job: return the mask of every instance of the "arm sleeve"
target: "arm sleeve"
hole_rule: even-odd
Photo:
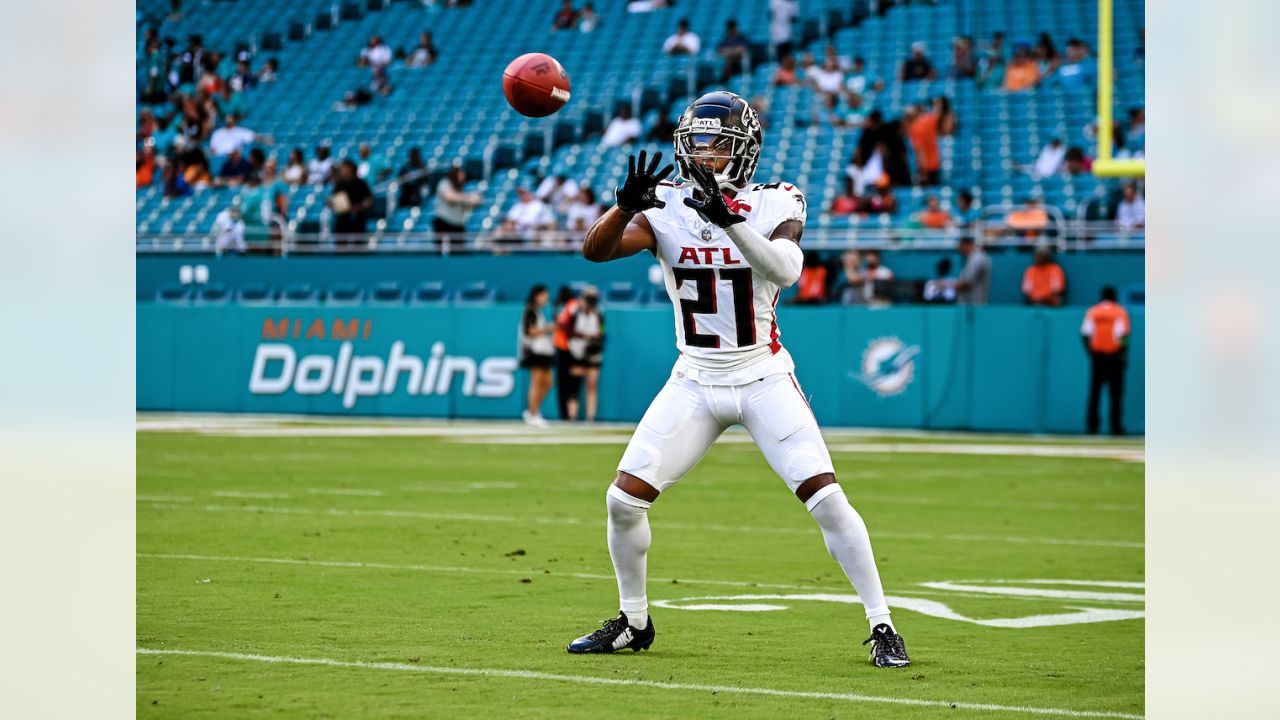
[[[725,231],[754,270],[771,282],[783,288],[793,285],[800,277],[803,261],[803,253],[797,243],[784,239],[773,241],[765,237],[745,222],[739,222],[728,227]]]

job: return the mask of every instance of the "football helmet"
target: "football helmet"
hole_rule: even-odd
[[[728,157],[729,161],[723,169],[715,173],[715,178],[722,188],[741,192],[749,184],[757,166],[762,145],[762,128],[756,113],[744,98],[728,91],[716,91],[701,96],[682,113],[674,135],[675,158],[685,180],[692,178],[690,167],[696,160]]]

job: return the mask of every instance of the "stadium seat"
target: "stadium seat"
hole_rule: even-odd
[[[438,305],[447,303],[448,299],[448,295],[442,282],[423,282],[416,286],[413,290],[410,296],[410,303],[417,305]]]
[[[616,282],[611,284],[604,294],[604,301],[609,304],[618,305],[635,304],[641,302],[642,296],[640,289],[636,287],[633,283],[625,282]]]
[[[320,292],[308,283],[290,283],[284,287],[279,296],[278,303],[282,305],[305,305],[318,304],[322,298]]]
[[[190,301],[193,295],[193,286],[189,284],[171,283],[166,283],[158,288],[156,294],[155,298],[157,302],[170,303],[186,303]]]
[[[354,305],[359,304],[364,298],[364,290],[354,283],[345,282],[331,286],[326,292],[324,296],[324,302],[328,305]]]
[[[377,304],[403,304],[406,300],[406,294],[400,283],[392,281],[378,283],[367,295],[369,302]]]
[[[233,298],[233,294],[230,288],[226,284],[214,282],[199,286],[195,294],[194,300],[200,304],[225,304],[230,302]]]
[[[498,290],[484,281],[477,281],[463,286],[456,291],[453,298],[455,303],[472,304],[486,304],[496,302],[498,298]]]
[[[253,282],[241,285],[236,292],[236,298],[239,303],[249,305],[255,305],[270,304],[274,300],[275,294],[272,288],[262,283]]]

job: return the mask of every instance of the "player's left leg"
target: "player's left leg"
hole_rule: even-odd
[[[794,377],[790,375],[775,375],[742,387],[742,421],[770,464],[805,505],[820,527],[829,553],[839,564],[863,603],[872,633],[872,659],[879,667],[895,667],[909,664],[906,651],[893,626],[865,523],[849,502],[835,476],[832,461],[814,416]]]

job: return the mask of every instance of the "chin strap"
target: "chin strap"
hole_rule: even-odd
[[[738,222],[723,229],[738,248],[753,269],[771,282],[783,288],[791,286],[799,279],[803,263],[803,253],[797,243],[785,238],[777,241],[770,240],[751,227],[748,222]]]

